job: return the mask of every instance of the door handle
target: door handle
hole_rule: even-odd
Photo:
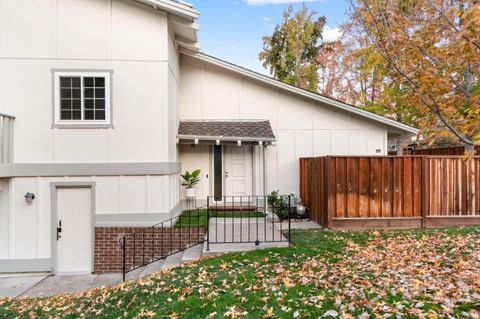
[[[57,241],[62,237],[60,233],[62,232],[62,223],[60,219],[59,221],[59,225],[57,227]]]

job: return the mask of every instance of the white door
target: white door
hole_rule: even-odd
[[[58,188],[57,193],[57,227],[62,231],[58,233],[57,248],[57,273],[91,273],[93,270],[93,264],[92,221],[92,203],[91,188]]]
[[[225,146],[224,150],[225,152],[225,190],[227,196],[247,196],[252,195],[252,183],[253,179],[252,174],[253,174],[252,167],[252,148],[249,146]]]

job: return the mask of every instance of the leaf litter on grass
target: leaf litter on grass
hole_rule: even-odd
[[[341,250],[331,246],[333,253],[312,247],[287,249],[268,250],[206,259],[142,278],[135,282],[127,282],[115,287],[94,289],[87,292],[71,295],[59,295],[51,298],[10,300],[0,300],[0,318],[95,317],[126,318],[366,318],[480,318],[480,236],[476,233],[459,233],[437,232],[424,233],[408,232],[393,236],[387,235],[383,232],[368,232],[368,239],[356,240],[354,234],[333,233],[324,238],[326,246],[341,243]]]

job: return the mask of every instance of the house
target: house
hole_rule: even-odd
[[[181,213],[184,192],[179,182],[180,171],[202,168],[201,182],[196,189],[199,202],[208,196],[264,194],[278,188],[283,193],[298,193],[298,157],[330,154],[361,155],[386,155],[388,138],[416,135],[417,129],[322,96],[305,91],[199,52],[197,11],[189,4],[168,0],[0,0],[0,272],[22,271],[91,272],[107,260],[102,259],[112,247],[101,245],[103,237],[116,238],[130,228],[148,226]]]

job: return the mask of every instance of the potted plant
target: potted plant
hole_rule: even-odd
[[[195,190],[194,186],[199,183],[199,176],[201,172],[201,170],[200,169],[196,169],[191,172],[187,171],[183,174],[180,175],[183,180],[182,185],[186,187],[186,197],[189,198],[194,198],[195,196]]]

